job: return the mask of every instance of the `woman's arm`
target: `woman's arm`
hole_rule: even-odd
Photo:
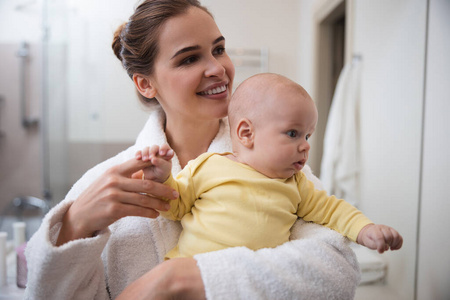
[[[60,246],[70,241],[78,239],[92,237],[98,232],[103,230],[116,221],[127,216],[135,216],[151,218],[156,218],[159,214],[156,210],[166,211],[169,207],[166,202],[158,198],[164,197],[170,199],[174,199],[173,190],[162,184],[148,180],[143,181],[131,178],[134,173],[151,165],[152,162],[133,159],[119,165],[111,167],[84,190],[66,212],[63,218],[61,228],[56,245]]]
[[[27,280],[27,286],[24,299],[109,299],[106,288],[102,262],[100,257],[109,237],[109,231],[102,232],[94,238],[74,241],[61,247],[54,247],[62,218],[71,204],[69,201],[61,203],[50,211],[44,219],[39,229],[27,243],[26,253],[28,273]]]
[[[87,172],[73,187],[65,200],[52,210],[44,219],[40,228],[28,243],[26,251],[28,267],[28,281],[25,299],[108,299],[104,273],[104,267],[101,256],[110,234],[108,225],[113,222],[117,216],[107,215],[117,210],[108,210],[108,205],[117,209],[126,205],[132,205],[129,201],[144,201],[127,210],[149,211],[163,207],[155,207],[157,203],[165,204],[165,202],[144,196],[137,198],[131,194],[143,191],[155,195],[163,193],[167,197],[171,197],[172,190],[161,184],[164,192],[151,192],[148,185],[142,185],[142,180],[131,181],[131,173],[135,170],[142,167],[136,159],[117,165],[122,159],[116,157],[101,164]],[[64,223],[68,215],[75,207],[69,223]],[[101,191],[109,197],[97,198]],[[89,226],[81,226],[82,231],[78,231],[78,222]],[[121,198],[132,196],[132,200]],[[62,231],[64,226],[71,230]],[[114,204],[113,200],[119,203]],[[78,199],[73,201],[68,199]]]
[[[320,225],[310,223],[300,224],[304,221],[299,221],[294,230],[296,235],[300,239],[288,242],[274,249],[262,249],[255,252],[245,248],[232,248],[221,251],[207,253],[195,256],[199,266],[205,287],[206,297],[210,299],[353,299],[360,277],[359,268],[353,252],[347,245],[347,240],[337,233]]]
[[[299,220],[293,228],[293,234],[297,240],[288,242],[276,248],[269,248],[253,251],[243,247],[230,248],[224,250],[196,255],[195,260],[191,258],[174,259],[167,261],[150,271],[125,289],[118,299],[189,299],[274,299],[353,299],[360,279],[359,269],[356,258],[353,252],[348,246],[348,240],[336,232],[319,225]]]
[[[167,261],[159,265],[131,284],[115,299],[118,300],[126,300],[130,299],[139,300],[155,300],[174,299],[197,300],[205,299],[205,290],[200,272],[196,261],[192,258],[176,258]]]
[[[162,286],[166,292],[161,299],[176,299],[180,297],[190,295],[186,299],[201,299],[205,296],[209,299],[353,299],[360,277],[359,267],[354,253],[348,246],[349,241],[336,232],[319,225],[298,220],[291,231],[291,241],[276,248],[253,251],[243,247],[231,248],[224,250],[196,255],[197,264],[193,263],[191,258],[186,258],[167,261],[146,274],[145,278],[152,278],[156,280],[153,285],[142,277],[139,281],[125,289],[121,296],[125,298],[136,293],[142,293],[143,299],[156,299],[155,295],[161,295],[159,290]],[[320,182],[307,170],[311,178],[320,186]],[[199,286],[204,286],[204,293],[200,292]],[[156,284],[159,280],[164,283]],[[198,268],[201,272],[199,277]]]

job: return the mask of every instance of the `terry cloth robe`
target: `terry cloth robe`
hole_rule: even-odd
[[[73,202],[87,187],[110,167],[134,158],[135,152],[146,146],[165,143],[166,139],[163,129],[164,117],[163,111],[159,108],[152,111],[146,124],[138,137],[135,145],[89,170],[71,189],[65,199],[56,206],[46,215],[40,228],[29,241],[26,251],[28,266],[28,283],[24,299],[114,299],[132,282],[163,261],[165,254],[176,245],[181,229],[180,223],[160,217],[153,219],[134,217],[127,217],[119,220],[92,238],[81,239],[69,242],[59,247],[54,246],[57,238],[63,216]],[[321,226],[297,221],[292,231],[292,237],[295,241],[288,242],[276,248],[253,251],[243,247],[237,247],[193,256],[201,272],[207,299],[353,299],[360,276],[359,268],[354,254],[348,245],[348,240],[336,232]],[[228,122],[224,119],[217,135],[209,147],[208,152],[223,152],[231,150]],[[177,174],[181,169],[176,155],[173,160],[173,173]],[[309,177],[313,178],[310,168],[304,167]]]
[[[359,154],[359,114],[360,80],[361,63],[359,58],[354,58],[353,61],[345,66],[341,73],[338,81],[330,110],[324,138],[324,147],[321,168],[321,173],[320,177],[324,187],[328,194],[344,199],[352,205],[357,206],[359,201],[359,175],[360,171]]]

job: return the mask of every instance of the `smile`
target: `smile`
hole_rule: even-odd
[[[202,95],[211,95],[218,94],[223,92],[228,88],[226,87],[228,86],[224,85],[205,91],[200,92],[197,94]]]

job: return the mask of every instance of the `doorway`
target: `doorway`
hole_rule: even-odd
[[[350,50],[350,30],[348,14],[349,11],[348,2],[343,0],[337,1],[326,1],[317,8],[315,16],[317,37],[315,54],[316,52],[316,70],[314,96],[319,115],[319,119],[314,136],[311,143],[314,150],[310,156],[309,163],[316,176],[320,177],[320,169],[323,152],[323,142],[328,116],[337,82],[342,69],[349,56]]]

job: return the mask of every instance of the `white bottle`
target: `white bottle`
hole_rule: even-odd
[[[14,242],[14,246],[16,253],[16,267],[17,265],[16,273],[16,283],[19,288],[25,288],[27,280],[27,266],[25,257],[24,253],[26,245],[26,222],[13,222]]]
[[[7,233],[5,232],[0,232],[0,287],[6,286],[7,284]]]
[[[26,223],[24,222],[14,222],[13,225],[13,233],[14,245],[14,249],[15,249],[20,246],[26,242]]]

